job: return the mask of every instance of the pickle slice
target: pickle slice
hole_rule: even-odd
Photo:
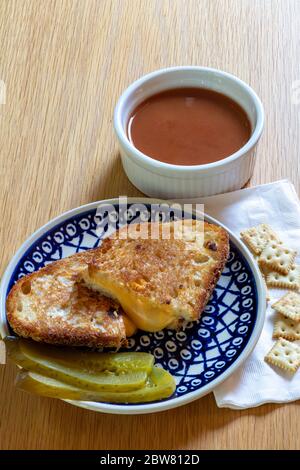
[[[81,351],[67,347],[60,347],[48,345],[24,339],[6,337],[6,342],[8,352],[16,347],[18,347],[22,353],[33,360],[38,360],[41,358],[48,359],[52,359],[70,367],[74,367],[79,368],[87,372],[96,373],[107,370],[112,371],[117,373],[122,372],[144,371],[150,373],[154,363],[154,356],[148,353],[138,352],[108,353],[104,353],[88,351]]]
[[[168,372],[163,369],[154,366],[145,386],[142,388],[129,392],[101,392],[89,390],[84,390],[59,381],[30,372],[20,372],[17,379],[17,386],[21,389],[25,391],[43,396],[62,399],[78,400],[82,400],[99,402],[122,403],[139,403],[155,401],[167,398],[173,394],[176,387],[174,379]]]
[[[140,388],[144,386],[153,363],[154,359],[150,354],[142,353],[117,353],[113,354],[107,353],[79,352],[63,348],[59,348],[33,343],[27,340],[13,339],[6,339],[6,343],[8,355],[13,362],[25,369],[66,383],[78,388],[98,391],[125,392]]]

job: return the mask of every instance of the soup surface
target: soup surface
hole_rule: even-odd
[[[136,148],[146,155],[163,162],[180,165],[196,165],[210,163],[226,158],[238,150],[249,140],[251,133],[251,125],[248,117],[244,110],[233,100],[220,93],[201,88],[178,88],[153,95],[143,102],[134,110],[129,119],[127,131],[129,139]]]

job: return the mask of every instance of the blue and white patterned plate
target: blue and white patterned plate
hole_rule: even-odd
[[[265,307],[265,295],[260,274],[248,250],[229,230],[230,237],[230,256],[211,298],[199,321],[188,324],[184,331],[165,330],[155,333],[138,332],[129,342],[128,350],[151,352],[155,357],[155,362],[168,370],[175,378],[177,386],[174,395],[168,399],[148,404],[118,404],[69,401],[69,403],[92,410],[110,413],[133,414],[156,412],[183,405],[200,397],[211,391],[241,365],[256,344],[263,326]],[[96,233],[96,210],[100,202],[95,202],[70,211],[54,219],[33,234],[20,248],[10,263],[2,279],[0,290],[1,311],[0,330],[2,338],[9,333],[5,312],[5,299],[11,287],[19,278],[44,266],[48,263],[65,257],[76,252],[98,246],[101,241]],[[129,205],[136,203],[151,204],[152,200],[140,198],[128,199]],[[211,217],[205,216],[206,221],[221,225]],[[118,200],[106,201],[114,205],[118,211]]]

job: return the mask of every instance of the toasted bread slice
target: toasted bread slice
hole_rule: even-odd
[[[227,232],[223,228],[204,222],[185,219],[183,231],[181,221],[166,223],[159,222],[130,225],[121,229],[112,237],[105,239],[101,247],[96,250],[88,268],[82,271],[82,277],[87,286],[115,299],[119,302],[128,316],[138,328],[147,331],[157,331],[166,327],[177,328],[185,321],[193,321],[198,319],[208,301],[227,260],[229,249],[229,240]],[[150,234],[156,234],[157,239],[150,238]],[[164,234],[169,232],[170,236],[167,240]],[[178,239],[178,234],[183,236]]]
[[[89,289],[79,281],[78,276],[81,270],[85,268],[91,260],[95,250],[89,250],[52,263],[36,272],[22,278],[14,285],[8,296],[6,306],[8,321],[12,328],[18,335],[47,343],[77,346],[85,346],[97,348],[104,347],[119,347],[126,338],[124,320],[120,306],[114,301]]]

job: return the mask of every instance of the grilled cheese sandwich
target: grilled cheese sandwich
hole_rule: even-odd
[[[169,222],[170,239],[164,239],[162,233],[167,224],[158,223],[145,223],[150,238],[145,239],[145,224],[140,224],[123,228],[112,237],[105,239],[101,247],[95,251],[93,256],[86,269],[81,272],[81,276],[87,287],[97,291],[119,302],[125,312],[138,329],[153,332],[166,328],[178,328],[183,322],[197,320],[206,305],[226,262],[229,251],[228,233],[223,229],[209,223],[193,220],[185,221],[183,229],[181,222]],[[159,234],[158,239],[151,239],[150,234],[154,232]],[[181,229],[181,238],[177,235]],[[140,239],[138,233],[142,234]],[[126,230],[126,234],[121,232]]]
[[[90,290],[81,282],[78,276],[92,258],[95,250],[89,250],[52,263],[36,272],[22,278],[14,285],[7,298],[7,319],[13,330],[19,335],[52,344],[61,344],[75,346],[85,346],[97,348],[106,347],[114,347],[118,348],[126,341],[126,337],[134,333],[135,328],[130,319],[126,319],[123,311],[119,304],[113,300]]]

